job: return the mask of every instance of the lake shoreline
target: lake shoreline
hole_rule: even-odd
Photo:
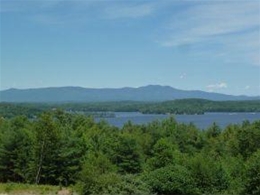
[[[230,124],[241,124],[242,122],[247,120],[251,122],[255,121],[260,119],[260,112],[207,112],[202,115],[174,114],[145,114],[138,112],[114,112],[115,117],[111,118],[94,118],[98,122],[104,120],[109,123],[109,124],[120,128],[124,126],[124,124],[130,121],[134,124],[140,125],[145,124],[158,120],[160,121],[168,118],[172,116],[176,119],[177,122],[187,124],[193,123],[195,125],[199,128],[205,129],[209,127],[214,123],[218,124],[222,128],[224,128]]]

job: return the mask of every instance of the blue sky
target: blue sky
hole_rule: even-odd
[[[29,88],[63,86],[75,86],[101,88],[137,87],[152,84],[166,85],[187,90],[201,90],[232,94],[260,95],[260,0],[215,1],[197,0],[129,1],[96,1],[92,0],[86,1],[53,0],[49,1],[37,0],[1,0],[1,70],[1,90],[11,88]]]

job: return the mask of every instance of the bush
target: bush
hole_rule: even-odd
[[[173,165],[169,166],[157,169],[147,174],[144,179],[148,182],[147,183],[151,188],[154,193],[169,195],[194,195],[199,194],[199,192],[195,185],[194,186],[195,182],[192,177],[191,174],[188,169],[183,166],[179,165]]]

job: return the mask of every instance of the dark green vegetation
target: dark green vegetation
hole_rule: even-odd
[[[141,112],[146,113],[164,113],[185,114],[202,114],[206,112],[260,112],[260,100],[244,101],[213,101],[202,99],[182,99],[180,100],[167,101],[165,102],[159,103],[155,103],[148,106],[146,106],[140,109]]]
[[[43,114],[33,120],[31,120],[24,116],[18,116],[11,119],[0,118],[0,182],[4,183],[9,182],[72,186],[81,194],[160,194],[169,195],[230,194],[260,194],[260,121],[250,122],[246,121],[239,125],[231,125],[222,130],[215,124],[203,132],[192,125],[178,124],[173,117],[161,122],[155,121],[146,125],[134,125],[129,122],[119,129],[104,122],[95,123],[93,118],[82,115],[65,113],[59,110],[49,112]]]
[[[19,115],[24,115],[30,118],[32,118],[36,116],[43,111],[45,111],[57,109],[61,109],[73,113],[78,112],[82,112],[88,115],[93,115],[99,117],[113,117],[113,113],[105,113],[108,112],[134,112],[151,113],[164,114],[168,113],[175,114],[202,114],[206,112],[260,112],[260,100],[242,101],[213,101],[202,99],[183,99],[181,100],[177,100],[161,102],[133,102],[129,101],[119,102],[88,103],[65,103],[61,104],[55,103],[12,103],[0,103],[0,116],[8,118]],[[92,113],[94,112],[102,112],[100,113]]]

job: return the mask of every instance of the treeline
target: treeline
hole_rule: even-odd
[[[246,121],[239,125],[230,125],[223,129],[214,124],[206,130],[202,131],[192,124],[187,125],[178,123],[171,117],[163,121],[155,121],[146,125],[135,125],[130,122],[126,123],[121,129],[110,125],[103,121],[96,123],[93,118],[80,115],[66,113],[59,110],[44,113],[33,120],[20,116],[10,119],[0,118],[0,182],[11,182],[73,186],[82,195],[95,194],[140,194],[183,195],[218,194],[260,194],[260,121],[250,122]]]
[[[182,100],[177,100],[162,102],[133,102],[129,101],[117,102],[110,102],[88,103],[0,103],[0,116],[4,117],[9,118],[19,115],[24,115],[28,117],[32,118],[36,116],[43,111],[58,109],[61,109],[71,113],[83,112],[88,115],[92,112],[134,112],[164,114],[170,113],[171,114],[203,114],[206,112],[260,112],[260,100],[242,101],[213,101],[201,99],[180,99]],[[105,115],[101,113],[100,116]],[[98,116],[97,113],[93,115]]]
[[[34,118],[35,117],[44,111],[50,110],[51,107],[48,106],[44,104],[40,104],[18,103],[0,103],[0,117],[8,118],[12,118],[19,115],[23,115],[30,118]]]
[[[159,113],[163,114],[167,113],[176,114],[203,114],[206,112],[260,112],[260,100],[242,101],[213,101],[202,99],[179,99],[181,100],[165,101],[167,102],[157,103],[153,104],[142,109],[140,111],[144,113]]]

